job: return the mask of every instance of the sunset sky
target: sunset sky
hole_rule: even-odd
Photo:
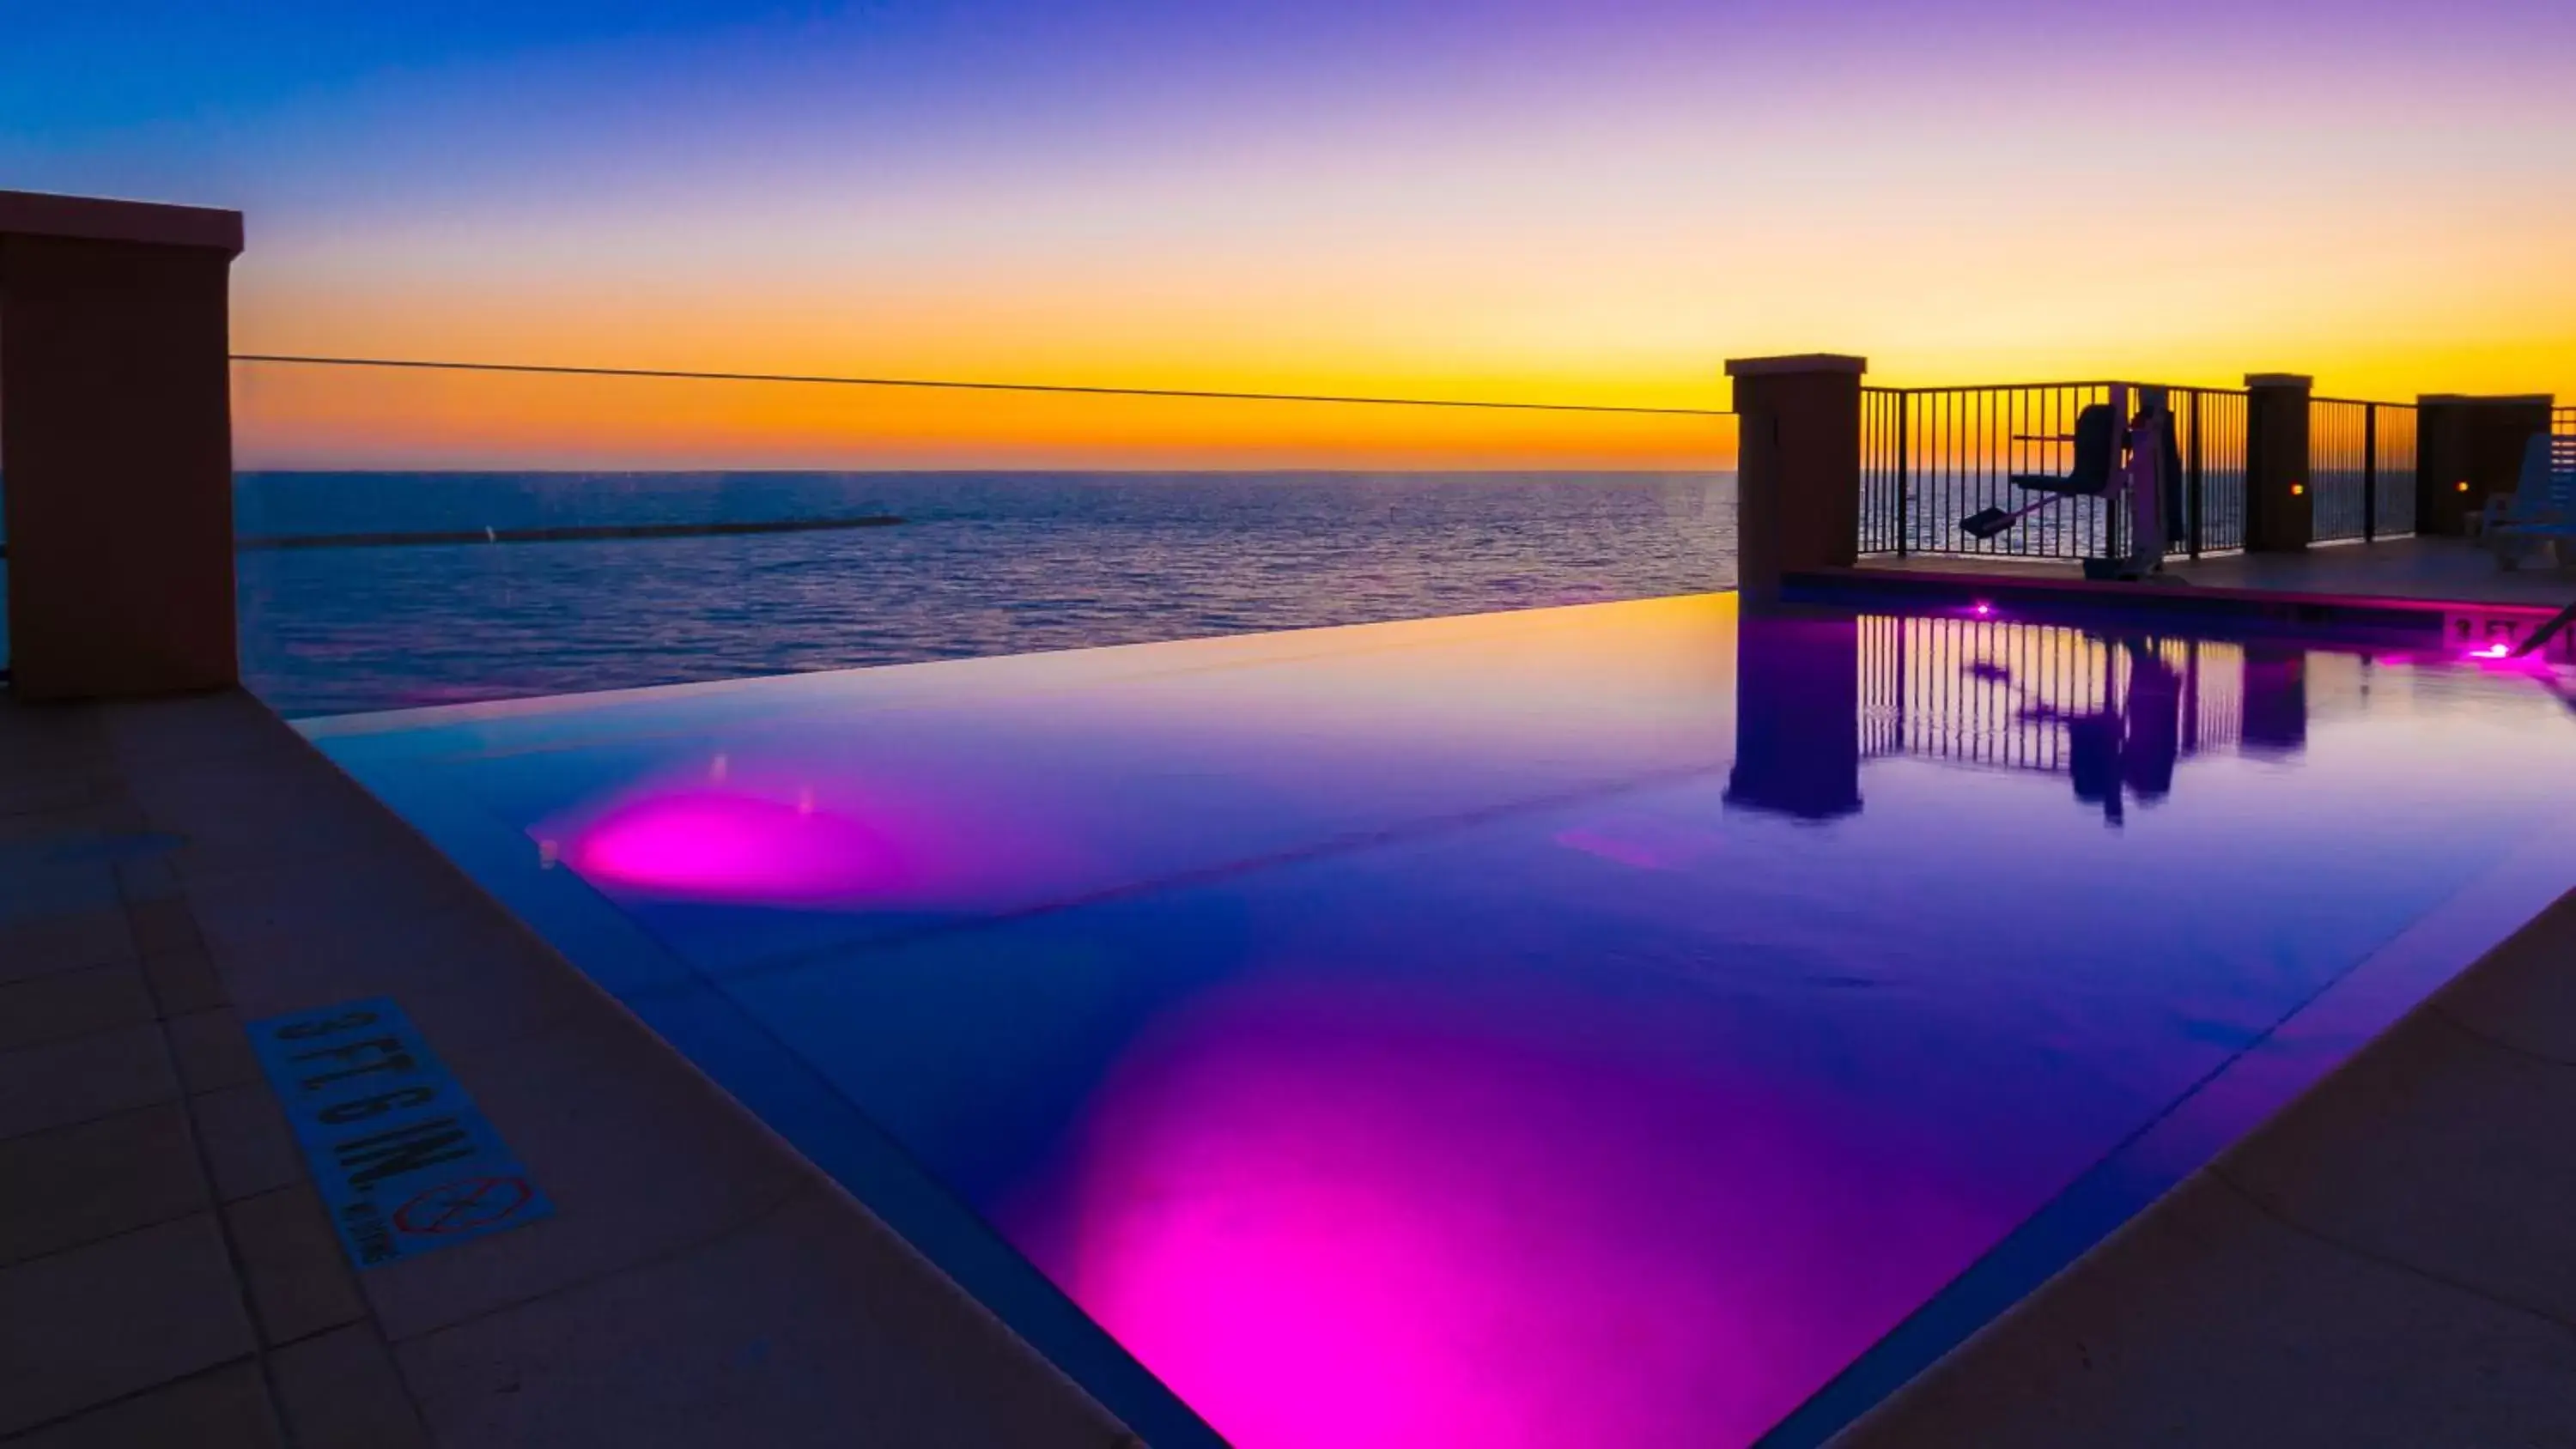
[[[2122,376],[2232,383],[2248,370],[2310,371],[2332,393],[2397,398],[2433,390],[2576,390],[2576,6],[2561,0],[2241,0],[2085,8],[2036,0],[1866,0],[1811,4],[1404,3],[717,3],[713,0],[16,3],[0,51],[0,185],[239,206],[252,241],[237,270],[235,344],[247,350],[1724,406],[1724,356],[1825,349],[1864,353],[1887,384]],[[449,385],[249,379],[245,448],[324,462],[443,408],[413,441],[445,458],[478,426],[534,457],[653,451],[625,402],[476,403]],[[653,433],[682,454],[710,439],[784,461],[809,401],[705,404],[728,421]],[[1132,428],[996,412],[994,426],[1035,437],[1317,429],[1255,413],[1183,424],[1177,404]],[[1559,451],[1623,456],[1657,426],[1574,420]],[[1389,444],[1458,426],[1417,416],[1347,425]],[[975,431],[973,401],[922,402],[939,437]]]

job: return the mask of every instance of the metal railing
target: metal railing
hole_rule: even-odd
[[[2374,404],[2374,496],[2376,500],[2371,539],[2413,535],[2417,529],[2419,413],[2415,404]]]
[[[2576,406],[2559,406],[2552,409],[2552,431],[2554,435],[2565,436],[2576,436]]]
[[[2412,405],[2317,397],[2310,402],[2309,466],[2306,481],[2311,497],[2311,541],[2367,541],[2411,534],[2414,530],[2416,451],[2416,408]]]
[[[2013,475],[2064,474],[2071,464],[2069,437],[2083,408],[2110,400],[2112,381],[1910,389],[1862,388],[1859,553],[2072,558],[2117,554],[2123,549],[2126,519],[2098,497],[2069,497],[1991,539],[1972,539],[1959,524],[1984,507],[2012,508],[2041,496],[2012,485]],[[2239,549],[2244,543],[2247,394],[2241,389],[2167,388],[2181,455],[2176,522],[2168,552],[2192,556]]]
[[[2249,428],[2249,395],[2244,389],[2173,389],[2172,404],[2177,417],[2183,463],[2181,480],[2185,525],[2171,550],[2197,558],[2207,553],[2240,551],[2245,545],[2247,517],[2246,494]]]

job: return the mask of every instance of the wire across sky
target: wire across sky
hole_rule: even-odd
[[[1069,6],[1038,0],[381,0],[359,13],[313,0],[19,6],[0,51],[0,172],[16,187],[214,204],[246,212],[232,335],[245,355],[362,359],[578,358],[624,372],[850,378],[902,394],[921,428],[945,428],[931,392],[998,399],[1030,384],[929,388],[947,380],[1078,378],[1102,414],[1041,420],[1088,461],[1150,466],[1202,447],[1270,457],[1271,399],[1355,400],[1371,457],[1449,456],[1459,418],[1689,417],[1722,405],[1725,356],[1828,351],[1869,356],[1876,376],[1909,384],[2305,372],[2333,395],[2576,391],[2576,147],[2576,5],[2550,0],[2206,0],[2072,9],[2049,0],[1494,0],[1257,0]],[[413,387],[446,430],[422,456],[595,456],[613,421],[575,407]],[[247,435],[269,456],[341,457],[400,420],[391,391],[342,367],[295,384]],[[750,455],[799,456],[803,413],[692,400],[707,433]]]

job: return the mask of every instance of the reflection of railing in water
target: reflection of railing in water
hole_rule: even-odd
[[[2088,629],[1950,616],[1779,617],[1741,616],[1737,655],[1737,748],[1726,797],[1730,806],[1819,822],[1862,811],[1861,766],[1868,761],[1907,758],[1987,770],[2055,775],[2068,779],[2075,796],[2118,823],[2130,801],[2154,802],[2171,792],[2184,762],[2214,755],[2284,756],[2306,748],[2314,684],[2326,700],[2367,690],[2370,674],[2358,660],[2348,678],[2296,644],[2180,639],[2120,628]]]
[[[2177,756],[2236,751],[2242,740],[2245,649],[2215,640],[2137,640],[2134,647],[2074,628],[1935,617],[1861,616],[1859,627],[1861,755],[1866,759],[1903,755],[1994,768],[2064,773],[2070,768],[2070,720],[2120,714],[2135,685],[2142,652],[2171,672],[2178,687]]]

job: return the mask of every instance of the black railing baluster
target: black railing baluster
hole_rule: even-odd
[[[2195,389],[2189,394],[2191,443],[2188,462],[2190,498],[2189,555],[2195,561],[2202,556],[2204,546],[2205,488],[2204,484],[2202,391]]]
[[[1895,399],[1894,446],[1896,513],[1898,523],[1897,552],[1900,557],[1908,555],[1912,528],[1907,452],[1908,433],[1907,420],[1909,394],[1898,394]]]
[[[2377,441],[2377,406],[2365,403],[2363,407],[2363,442],[2362,446],[2363,510],[2362,532],[2365,543],[2375,543],[2378,530]]]

